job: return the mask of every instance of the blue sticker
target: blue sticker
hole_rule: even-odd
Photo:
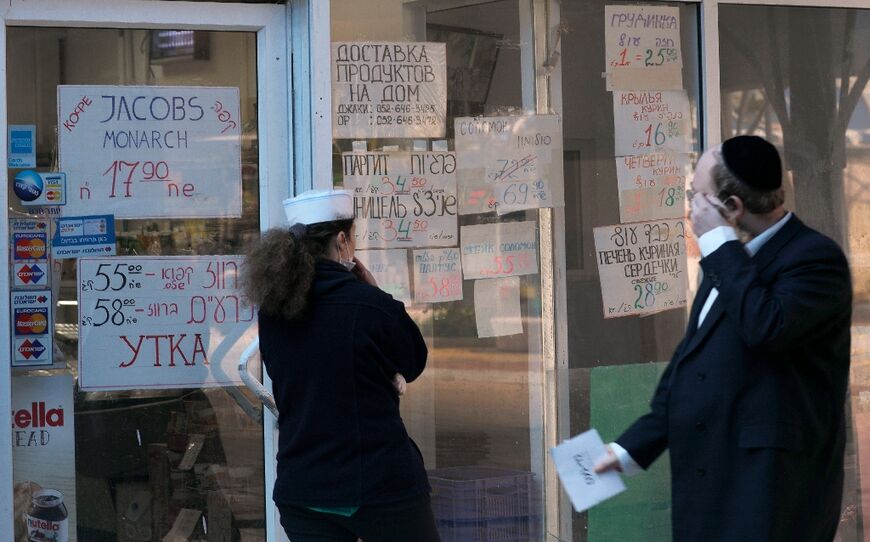
[[[26,202],[34,201],[42,195],[44,186],[42,178],[37,172],[30,170],[25,170],[18,173],[14,179],[14,191],[17,197]]]
[[[36,143],[35,141],[36,125],[9,125],[7,133],[8,141],[8,167],[13,168],[29,168],[36,167]]]

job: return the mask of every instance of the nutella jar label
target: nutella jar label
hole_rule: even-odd
[[[63,496],[59,491],[47,489],[37,491],[33,496],[31,508],[25,516],[27,530],[28,542],[68,542],[68,513],[63,501]]]

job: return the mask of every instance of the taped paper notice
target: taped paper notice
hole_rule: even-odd
[[[478,118],[464,117],[455,119],[455,142],[458,162],[459,214],[482,213],[496,211],[500,214],[527,209],[564,206],[563,175],[563,155],[561,117],[553,115],[529,115],[525,116],[488,117]]]
[[[599,474],[594,472],[595,462],[606,454],[605,447],[598,431],[591,429],[552,448],[551,453],[559,478],[570,498],[575,511],[582,513],[595,505],[624,491],[625,487],[619,475],[614,470]]]
[[[356,247],[361,248],[399,248],[445,246],[456,245],[457,235],[456,158],[454,153],[432,152],[406,153],[376,153],[344,153],[342,157],[344,188],[353,191],[356,222]]]
[[[479,338],[503,336],[519,334],[523,332],[520,304],[520,279],[516,276],[475,281],[474,286],[475,317]]]
[[[405,304],[411,303],[411,290],[407,257],[407,251],[403,249],[394,249],[392,250],[374,250],[356,251],[355,255],[372,274],[376,281],[379,288]]]
[[[425,42],[334,42],[332,46],[332,82],[333,138],[425,138],[444,137],[446,132],[447,70],[445,43]]]
[[[458,248],[447,248],[443,249],[431,249],[417,250],[413,251],[414,269],[415,301],[419,303],[427,303],[453,301],[463,299],[460,253]]]
[[[64,215],[90,215],[110,211],[119,218],[197,218],[242,217],[241,123],[239,89],[227,87],[159,86],[62,86],[58,86],[58,121],[57,134],[60,171],[67,174],[67,205]]]
[[[679,7],[665,6],[608,5],[605,9],[605,42],[608,90],[674,90],[683,89]]]
[[[686,205],[685,189],[690,166],[689,154],[653,153],[644,155],[620,156],[615,158],[618,184],[620,208],[620,221],[624,223],[684,217],[686,213]]]
[[[625,156],[660,152],[665,150],[677,153],[687,153],[691,151],[690,135],[691,131],[691,119],[688,97],[685,91],[618,91],[613,93],[614,113],[615,145],[614,156]]]
[[[463,275],[465,279],[489,278],[533,274],[539,272],[537,259],[538,243],[535,221],[527,221],[467,226],[461,227],[461,242]]]
[[[685,307],[687,294],[686,225],[684,220],[664,220],[594,228],[595,247],[602,293],[604,318],[611,318],[660,312],[666,310]]]

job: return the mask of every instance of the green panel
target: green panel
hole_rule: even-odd
[[[591,509],[588,514],[588,542],[671,542],[670,515],[671,511],[669,458],[666,451],[647,471],[631,477],[622,476],[627,487],[625,492]],[[597,429],[605,443],[610,442],[616,438],[641,415],[648,412],[650,400],[666,362],[599,367],[591,369],[590,384],[591,389],[590,410],[591,426]]]

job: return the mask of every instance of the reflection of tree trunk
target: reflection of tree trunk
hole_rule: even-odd
[[[840,74],[835,72],[831,14],[829,10],[790,10],[788,17],[788,45],[789,129],[783,133],[787,166],[793,171],[796,212],[811,218],[816,228],[841,243],[845,240],[843,198],[843,164],[834,157],[843,155],[845,135],[831,119],[836,118],[838,111],[836,81]]]

